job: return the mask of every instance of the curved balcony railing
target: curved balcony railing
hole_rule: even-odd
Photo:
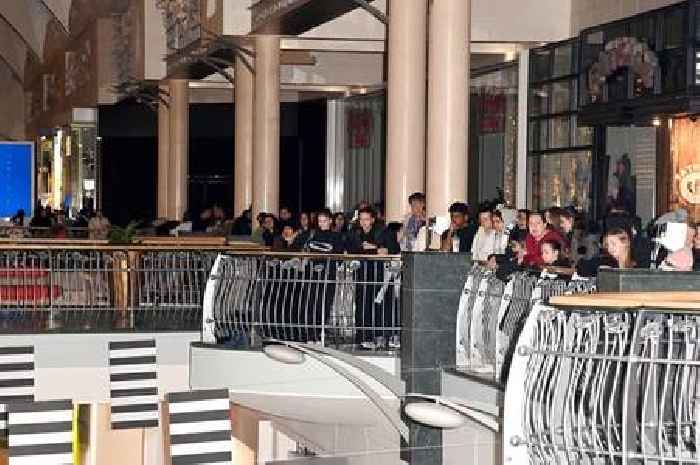
[[[221,255],[214,266],[207,288],[204,306],[204,342],[232,345],[253,345],[268,338],[290,341],[329,344],[340,348],[399,349],[401,320],[400,316],[401,260],[399,256],[372,256],[235,252]]]
[[[603,294],[553,299],[552,305],[536,305],[525,325],[510,370],[504,408],[504,463],[535,464],[700,464],[700,438],[697,433],[700,411],[700,293],[666,293],[662,295]]]
[[[458,369],[491,379],[500,384],[505,384],[512,352],[523,325],[535,303],[542,301],[547,301],[550,297],[575,293],[591,293],[595,288],[595,281],[586,279],[570,279],[542,276],[533,273],[519,272],[512,275],[506,283],[492,272],[476,264],[467,276],[460,302],[457,320],[456,358]]]

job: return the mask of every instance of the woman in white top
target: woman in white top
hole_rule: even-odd
[[[478,262],[486,262],[489,256],[495,253],[497,240],[496,233],[493,227],[492,215],[490,211],[485,211],[479,213],[479,222],[480,226],[477,232],[472,245],[472,260]]]

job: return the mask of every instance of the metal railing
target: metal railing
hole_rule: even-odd
[[[509,378],[504,410],[504,460],[508,463],[551,464],[700,464],[700,439],[698,428],[700,420],[700,319],[696,309],[647,309],[559,307],[538,305],[533,311],[522,333]]]
[[[510,276],[507,282],[502,281],[495,273],[476,264],[468,274],[460,301],[457,318],[456,345],[456,357],[458,369],[490,378],[501,384],[505,384],[514,347],[523,325],[535,303],[541,301],[547,301],[550,297],[567,294],[592,292],[595,288],[595,280],[581,279],[574,280],[555,277],[548,277],[526,272],[519,272]]]
[[[398,349],[400,342],[400,313],[401,259],[397,256],[386,257],[342,255],[259,253],[234,253],[221,255],[214,266],[207,287],[204,305],[204,342],[245,346],[254,345],[268,338],[291,341],[327,344],[348,350],[360,347],[368,349]]]
[[[172,247],[150,246],[129,246],[119,247],[97,246],[40,245],[24,246],[0,246],[0,331],[84,331],[125,330],[200,330],[204,289],[212,266],[218,253],[229,248],[184,246]]]

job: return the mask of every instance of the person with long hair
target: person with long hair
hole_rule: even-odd
[[[607,232],[604,238],[604,246],[607,253],[614,260],[617,265],[616,268],[621,269],[628,269],[636,267],[636,263],[633,258],[632,253],[631,238],[626,230],[618,228],[614,228]]]

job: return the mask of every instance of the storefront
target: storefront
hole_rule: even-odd
[[[73,123],[69,126],[59,127],[47,132],[38,139],[36,154],[36,187],[37,203],[58,210],[64,210],[69,217],[74,218],[83,207],[99,208],[98,174],[99,170],[99,142],[97,136],[96,112],[92,109],[74,109],[73,114]]]
[[[529,181],[528,190],[528,207],[532,209],[543,209],[554,205],[573,206],[582,211],[589,211],[592,204],[591,192],[593,152],[593,129],[579,125],[577,100],[578,78],[578,45],[576,39],[532,50],[530,55],[529,120],[527,177]]]
[[[622,208],[640,217],[644,224],[661,214],[679,207],[687,208],[694,222],[700,220],[700,127],[697,119],[700,109],[700,0],[689,0],[671,6],[584,30],[577,39],[531,50],[529,115],[529,146],[528,169],[531,181],[528,204],[532,208],[573,205],[593,218],[602,218],[611,208]]]

